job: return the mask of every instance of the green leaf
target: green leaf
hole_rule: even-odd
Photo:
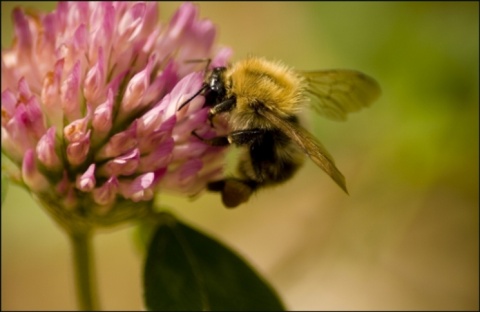
[[[153,237],[154,232],[157,228],[158,224],[155,219],[142,219],[137,222],[133,232],[133,237],[134,245],[137,251],[142,255],[146,253],[149,246],[150,239]]]
[[[238,255],[214,239],[182,223],[170,216],[167,222],[163,222],[158,227],[151,241],[149,248],[145,266],[144,277],[145,297],[146,305],[149,310],[166,310],[170,311],[187,310],[254,310],[261,311],[274,310],[279,311],[284,309],[283,305],[275,292],[257,272]]]

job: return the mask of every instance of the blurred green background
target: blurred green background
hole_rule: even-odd
[[[177,214],[192,224],[219,238],[248,258],[278,290],[291,310],[479,310],[479,304],[479,154],[479,62],[479,4],[475,2],[239,2],[222,3],[200,2],[200,16],[211,19],[218,27],[220,44],[232,46],[235,61],[251,54],[279,59],[299,69],[347,68],[360,70],[376,78],[382,87],[384,95],[372,107],[351,115],[346,123],[337,123],[308,114],[309,127],[330,151],[347,180],[350,196],[345,195],[322,171],[309,162],[290,183],[258,193],[249,203],[235,210],[224,210],[217,196],[206,194],[194,201],[167,194],[160,196],[160,203],[174,208]],[[11,185],[2,212],[2,310],[60,310],[76,308],[68,242],[62,232],[23,190]],[[111,310],[142,309],[141,274],[142,261],[131,240],[132,228],[98,234],[95,241],[99,286],[103,309]],[[56,3],[39,3],[2,2],[2,48],[10,46],[12,38],[11,11],[17,4],[51,10]],[[168,19],[180,3],[160,3],[161,19]]]

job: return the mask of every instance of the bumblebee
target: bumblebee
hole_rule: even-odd
[[[219,114],[225,114],[231,131],[228,135],[206,139],[193,132],[197,138],[212,146],[224,146],[232,144],[244,148],[238,164],[238,175],[209,183],[208,190],[221,193],[223,204],[231,209],[247,201],[254,192],[261,188],[279,184],[291,178],[303,164],[306,155],[319,167],[324,171],[347,193],[345,178],[336,166],[333,158],[321,143],[300,124],[297,114],[308,105],[325,117],[335,120],[345,120],[348,113],[357,111],[372,104],[380,96],[380,87],[374,79],[360,72],[351,70],[297,71],[279,62],[267,60],[259,57],[250,57],[227,67],[216,67],[211,70],[201,89],[179,107],[179,110],[199,94],[205,97],[205,105],[209,106],[209,121]]]

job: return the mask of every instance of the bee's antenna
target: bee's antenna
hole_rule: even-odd
[[[199,63],[204,62],[206,63],[205,70],[204,68],[205,73],[207,73],[210,65],[212,61],[212,59],[210,58],[207,58],[203,59],[194,59],[186,60],[183,62],[188,63]]]
[[[212,60],[210,59],[212,58],[208,58],[207,61],[207,63],[205,67],[205,73],[207,73]]]
[[[187,104],[191,101],[202,92],[208,88],[208,84],[207,83],[203,83],[202,87],[191,97],[183,103],[180,106],[177,110],[178,111],[180,110]],[[206,59],[194,59],[183,61],[186,63],[193,63],[206,62],[206,66],[204,70],[206,75],[207,73],[212,60],[210,59],[212,58],[208,58]]]
[[[207,83],[203,83],[202,87],[192,96],[183,103],[181,104],[177,110],[178,111],[180,110],[187,104],[191,101],[202,92],[208,88],[208,84]]]

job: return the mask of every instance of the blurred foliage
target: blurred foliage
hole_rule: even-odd
[[[377,167],[388,168],[389,172],[382,172],[383,176],[398,177],[416,187],[427,186],[441,180],[459,191],[466,192],[473,198],[478,194],[478,22],[478,3],[414,3],[332,3],[318,6],[310,12],[318,18],[309,20],[319,22],[311,28],[327,29],[339,59],[346,59],[353,63],[359,63],[378,79],[383,88],[383,97],[378,104],[384,107],[373,112],[363,112],[371,121],[371,126],[362,130],[360,136],[369,141],[374,134],[378,152]],[[342,141],[350,135],[341,133]],[[330,12],[334,6],[336,14]],[[367,136],[363,131],[370,132]]]

